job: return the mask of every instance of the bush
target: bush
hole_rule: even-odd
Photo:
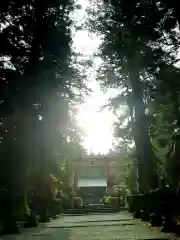
[[[107,196],[109,197],[104,197],[104,203],[106,204],[117,205],[117,201],[118,203],[117,198],[118,197]]]
[[[109,196],[105,196],[104,198],[104,202],[105,204],[109,204],[110,198]]]
[[[117,205],[118,201],[117,197],[111,197],[110,200],[110,204],[115,205]]]
[[[78,207],[83,206],[83,199],[80,197],[74,197],[73,201],[73,205],[74,207]]]
[[[72,199],[68,196],[64,197],[62,199],[62,205],[63,209],[67,209],[72,207]]]

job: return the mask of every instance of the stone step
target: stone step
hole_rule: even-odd
[[[119,209],[115,208],[96,208],[90,207],[88,208],[83,208],[79,209],[71,208],[73,209],[64,210],[63,213],[72,214],[81,214],[96,213],[112,213],[119,212]]]

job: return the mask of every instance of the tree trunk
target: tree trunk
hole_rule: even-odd
[[[140,192],[145,192],[149,190],[149,189],[156,188],[158,184],[158,179],[156,171],[156,158],[154,152],[153,152],[149,134],[149,128],[148,124],[147,117],[145,114],[145,105],[143,101],[143,96],[141,83],[139,79],[139,75],[135,73],[133,73],[130,77],[133,98],[132,99],[132,103],[134,110],[134,138],[135,142],[138,161],[138,174],[139,188]]]

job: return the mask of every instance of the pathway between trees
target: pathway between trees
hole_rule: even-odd
[[[116,240],[120,239],[124,240],[139,239],[143,240],[150,239],[180,239],[176,237],[171,234],[162,233],[156,228],[149,228],[147,223],[141,221],[133,218],[129,213],[123,212],[124,213],[110,214],[99,214],[76,216],[65,215],[47,224],[41,225],[35,229],[24,230],[24,232],[19,235],[7,236],[2,237],[3,240],[24,240],[22,239],[31,240],[39,239],[48,240],[69,240],[67,239],[76,240]]]

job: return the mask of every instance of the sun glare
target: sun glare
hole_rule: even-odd
[[[94,153],[98,154],[99,153],[104,154],[108,152],[111,147],[112,149],[112,138],[113,124],[113,120],[114,116],[106,110],[103,110],[103,112],[96,112],[96,111],[89,103],[85,103],[84,105],[80,107],[78,115],[78,122],[85,134],[85,137],[83,145],[87,149],[89,153]]]
[[[89,153],[93,153],[98,154],[98,153],[105,154],[112,148],[113,136],[113,125],[116,119],[116,116],[107,108],[106,108],[101,111],[100,110],[102,106],[102,105],[107,104],[108,98],[109,98],[109,94],[112,94],[112,90],[109,92],[105,94],[101,91],[99,86],[96,82],[92,80],[90,84],[94,91],[92,93],[86,100],[84,103],[79,106],[78,111],[77,118],[79,126],[80,126],[85,134],[85,138],[83,143],[84,147],[88,150]],[[114,91],[114,95],[116,93],[115,89]]]

